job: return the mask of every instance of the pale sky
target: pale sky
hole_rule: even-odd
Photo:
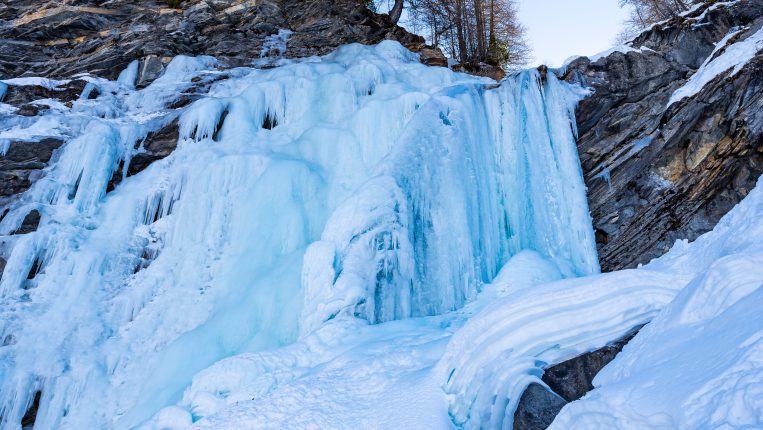
[[[519,18],[527,30],[526,37],[533,51],[533,59],[529,65],[545,64],[554,67],[561,66],[566,59],[578,55],[592,55],[609,49],[615,45],[615,40],[628,16],[628,10],[619,8],[619,0],[516,0],[519,7]],[[391,0],[376,0],[380,12],[386,12],[394,1]],[[404,10],[401,24],[405,25],[407,10]],[[415,28],[407,28],[411,31],[416,32]]]
[[[527,39],[533,49],[533,65],[544,64],[551,66],[561,66],[564,60],[575,55],[592,55],[611,48],[615,43],[615,38],[619,33],[628,14],[627,10],[619,8],[617,0],[518,0],[520,11],[520,19],[527,28]]]

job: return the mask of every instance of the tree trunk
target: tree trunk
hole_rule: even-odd
[[[395,0],[395,2],[392,8],[389,13],[390,20],[391,20],[393,24],[397,24],[401,16],[403,9],[403,4],[404,0]]]
[[[481,0],[473,0],[474,4],[475,22],[476,43],[477,61],[484,61],[486,57],[485,38],[484,12],[482,2]]]
[[[460,62],[463,64],[467,62],[468,56],[468,50],[466,42],[465,33],[464,13],[463,0],[455,0],[456,10],[456,18],[455,22]]]

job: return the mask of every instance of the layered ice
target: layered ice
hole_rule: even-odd
[[[240,353],[259,354],[248,380],[289,380],[336,355],[352,339],[336,340],[336,327],[364,328],[363,322],[392,324],[378,333],[420,335],[442,348],[444,333],[418,318],[452,314],[474,300],[511,257],[524,249],[553,269],[548,278],[532,273],[527,281],[589,275],[599,271],[575,140],[573,108],[583,91],[535,71],[521,72],[496,88],[492,81],[419,65],[417,57],[393,41],[373,47],[349,45],[326,57],[294,62],[285,59],[277,69],[223,69],[212,58],[175,57],[163,76],[142,91],[134,88],[136,65],[130,65],[115,82],[90,78],[101,90],[95,101],[83,97],[68,108],[62,104],[33,119],[4,115],[3,139],[24,140],[55,135],[67,140],[30,190],[12,202],[0,225],[7,264],[0,281],[0,340],[0,429],[16,429],[39,392],[35,428],[116,428],[184,426],[218,411],[232,392],[182,394],[197,373],[224,358]],[[177,150],[136,175],[128,176],[129,161],[143,150],[148,135],[178,120]],[[25,235],[11,235],[32,209],[42,214],[38,230]],[[183,93],[201,98],[180,110],[167,107]],[[268,350],[281,347],[294,351],[291,360],[278,349],[277,359],[268,359]],[[323,333],[328,348],[303,349]],[[425,367],[438,352],[424,348]],[[107,193],[109,181],[122,177],[116,189]],[[231,358],[215,366],[242,366]]]

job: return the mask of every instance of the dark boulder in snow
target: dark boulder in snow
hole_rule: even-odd
[[[546,429],[567,402],[557,394],[538,383],[531,383],[524,392],[514,416],[513,430],[537,430]]]
[[[637,327],[632,333],[602,348],[581,355],[549,367],[545,369],[542,378],[547,387],[537,383],[530,384],[523,393],[514,415],[514,430],[542,430],[548,427],[565,404],[579,399],[593,389],[593,380],[596,375],[621,352],[624,347],[636,334],[641,327]]]
[[[593,389],[593,379],[600,371],[620,353],[625,345],[635,336],[636,332],[600,349],[584,354],[545,369],[542,379],[553,391],[569,402],[577,400]]]

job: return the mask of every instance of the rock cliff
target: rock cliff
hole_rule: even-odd
[[[375,14],[357,0],[194,0],[174,1],[152,0],[80,0],[46,1],[17,0],[0,4],[0,78],[24,76],[69,77],[78,73],[86,73],[114,79],[132,60],[141,60],[141,74],[147,77],[158,75],[166,63],[175,55],[211,55],[231,66],[247,65],[260,56],[267,39],[283,29],[293,32],[284,55],[289,58],[325,54],[344,44],[355,42],[371,44],[387,39],[397,40],[410,49],[423,52],[424,60],[442,64],[445,59],[439,51],[426,47],[423,39],[391,23],[386,15]]]
[[[734,45],[753,37],[763,24],[763,0],[745,0],[734,2],[707,2],[691,13],[657,25],[640,35],[626,47],[594,61],[583,56],[569,64],[565,78],[593,89],[593,94],[581,102],[577,110],[579,137],[578,145],[589,193],[589,203],[597,235],[597,244],[603,271],[609,271],[636,266],[662,254],[678,239],[694,239],[713,228],[722,216],[748,194],[763,171],[763,55],[760,44],[749,44],[758,53],[735,69],[728,67],[688,97],[669,103],[675,91],[695,85],[692,76],[709,69],[708,65],[719,58]]]

